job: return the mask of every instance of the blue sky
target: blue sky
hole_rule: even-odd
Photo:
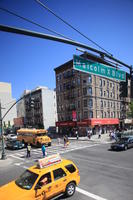
[[[61,17],[94,41],[96,42],[105,49],[114,55],[114,57],[130,65],[133,65],[133,0],[59,0],[42,0],[40,1],[46,5]],[[2,32],[0,30],[0,82],[10,82],[12,85],[12,93],[13,97],[18,99],[25,89],[33,89],[38,86],[46,86],[51,89],[55,89],[55,77],[54,68],[73,58],[73,54],[80,54],[76,49],[76,47],[65,44],[55,42],[31,37]],[[54,16],[44,9],[34,0],[0,0],[0,6],[32,20],[44,26],[67,36],[75,40],[97,49],[97,47],[64,24]],[[0,10],[0,24],[18,27],[49,34],[51,33],[22,20],[5,12]]]

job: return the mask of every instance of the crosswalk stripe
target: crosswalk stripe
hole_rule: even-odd
[[[59,146],[59,145],[47,147],[46,150],[46,151],[48,155],[48,156],[54,154],[52,153],[57,153],[62,154],[73,151],[82,149],[87,148],[98,145],[100,144],[88,144],[84,145],[80,143],[81,144],[69,143],[71,144],[67,147],[63,147],[65,146],[62,144]],[[17,159],[21,160],[25,160],[25,163],[26,162],[35,161],[33,160],[42,158],[42,151],[39,147],[38,149],[31,149],[31,157],[29,161],[25,159],[26,155],[26,149],[22,149],[24,150],[20,152],[14,152],[14,154],[9,154],[9,156],[10,156]]]

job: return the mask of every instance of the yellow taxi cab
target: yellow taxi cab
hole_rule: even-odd
[[[3,200],[42,200],[51,199],[51,198],[59,195],[60,194],[66,194],[66,196],[72,196],[75,192],[76,187],[79,183],[80,182],[80,178],[79,171],[75,164],[71,161],[70,160],[62,159],[59,154],[55,154],[53,155],[39,160],[37,165],[35,165],[26,170],[19,178],[5,185],[0,188],[0,199]]]

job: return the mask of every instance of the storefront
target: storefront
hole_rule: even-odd
[[[129,129],[133,127],[133,119],[124,119],[124,128],[125,128]]]
[[[119,125],[119,119],[117,118],[103,118],[90,118],[92,119],[87,119],[80,121],[70,121],[60,122],[56,122],[56,126],[58,127],[59,133],[59,134],[63,135],[66,134],[70,136],[74,136],[75,135],[75,131],[78,130],[79,134],[79,136],[86,136],[88,128],[91,128],[93,130],[93,134],[96,134],[99,127],[99,125],[102,129],[104,134],[105,133],[111,129],[117,128]]]

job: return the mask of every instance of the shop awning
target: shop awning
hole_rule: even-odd
[[[89,125],[93,125],[91,126],[98,125],[112,125],[119,124],[119,119],[117,118],[102,118],[104,119],[100,118],[102,119],[93,118],[88,120],[89,121]]]

